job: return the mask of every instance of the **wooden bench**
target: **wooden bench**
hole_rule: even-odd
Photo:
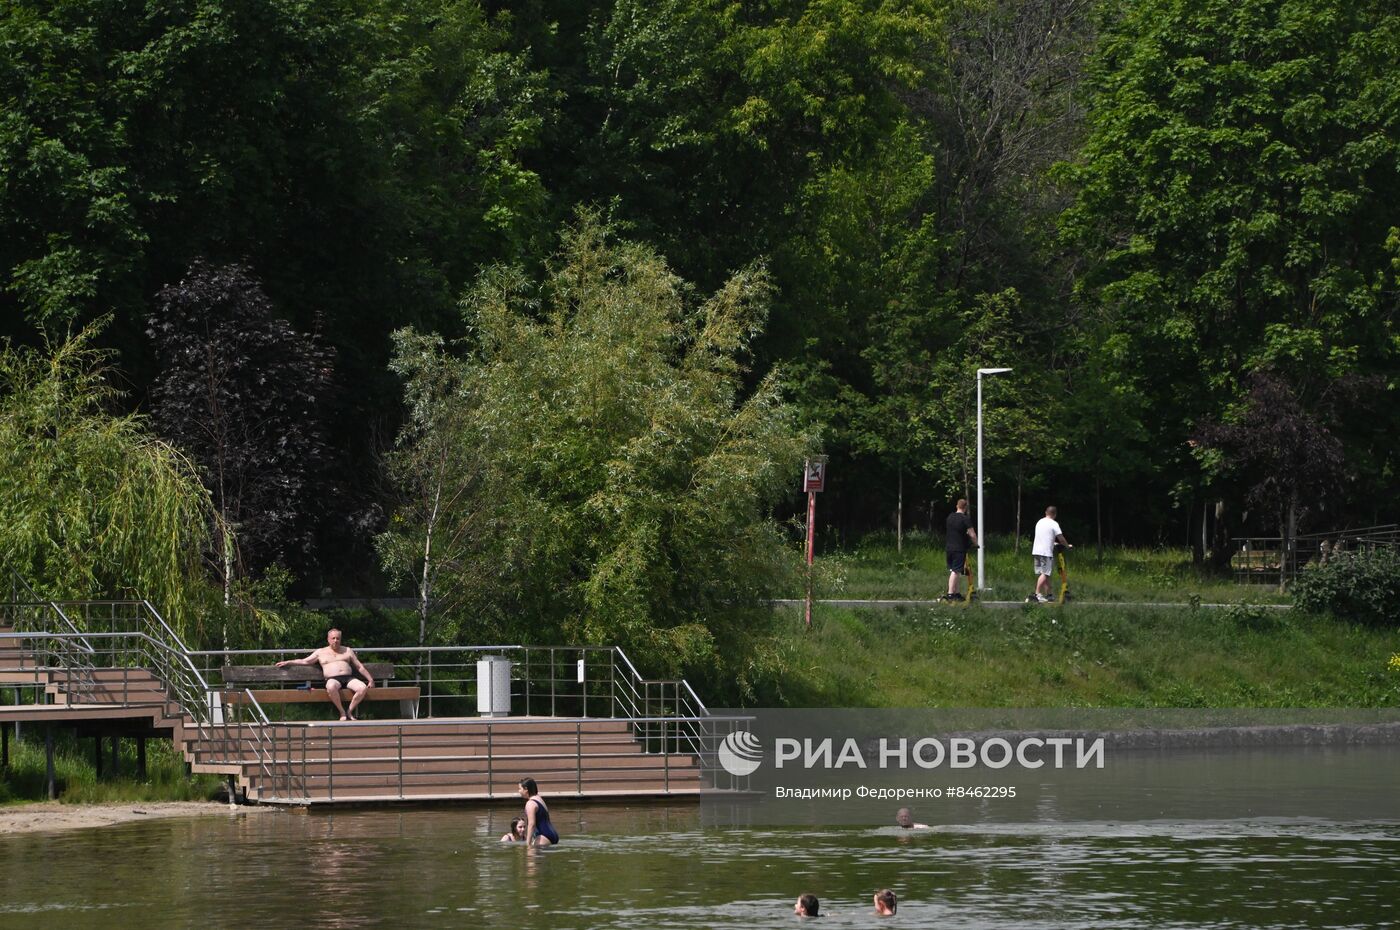
[[[1254,571],[1279,571],[1282,554],[1279,550],[1263,549],[1239,550],[1231,556],[1231,566],[1233,570],[1245,572]]]
[[[246,703],[250,692],[260,705],[330,702],[320,668],[316,666],[293,665],[280,668],[273,666],[226,666],[221,669],[225,689],[223,700],[228,704]],[[377,682],[366,694],[363,701],[399,701],[401,716],[415,720],[421,692],[418,687],[390,686],[395,671],[392,663],[365,663],[365,667]],[[272,684],[301,686],[270,689],[251,686]],[[352,696],[348,691],[342,691],[342,700],[347,709]]]

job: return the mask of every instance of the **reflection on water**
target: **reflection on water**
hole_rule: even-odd
[[[1195,784],[1207,816],[1190,817],[1187,803],[1165,805],[1146,792],[1137,818],[1115,797],[1112,818],[1085,816],[1099,806],[1064,784],[990,820],[973,807],[918,811],[930,830],[903,831],[891,826],[704,828],[694,805],[572,805],[561,799],[550,804],[564,843],[546,851],[499,843],[514,807],[368,810],[328,813],[283,812],[153,821],[106,829],[0,837],[0,928],[17,927],[419,927],[636,928],[795,927],[791,904],[803,890],[818,893],[824,905],[820,927],[872,927],[871,894],[888,885],[900,895],[899,915],[889,926],[921,928],[1328,928],[1393,926],[1400,893],[1400,819],[1366,811],[1375,798],[1360,786],[1334,781],[1330,792],[1291,816],[1261,815],[1244,803],[1239,817],[1222,816],[1221,803],[1239,790],[1218,759],[1212,762],[1219,785]],[[1373,748],[1347,757],[1393,789],[1400,752]]]

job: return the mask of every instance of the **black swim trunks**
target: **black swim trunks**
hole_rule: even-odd
[[[330,676],[325,677],[327,682],[334,680],[338,682],[342,688],[348,688],[349,683],[353,680],[363,681],[353,674],[346,674],[342,675]]]

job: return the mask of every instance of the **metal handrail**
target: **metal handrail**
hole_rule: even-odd
[[[155,666],[157,675],[170,691],[173,699],[191,719],[200,724],[211,723],[209,695],[212,689],[190,657],[190,650],[151,603],[145,599],[119,598],[75,601],[51,602],[57,610],[62,610],[61,604],[77,605],[89,610],[96,608],[110,608],[112,632],[143,633],[147,642],[163,644],[167,652]],[[134,629],[117,630],[118,621],[123,621]],[[135,612],[118,615],[117,608],[128,608]]]
[[[308,762],[324,768],[321,775],[325,801],[350,800],[366,797],[354,787],[361,779],[372,779],[375,801],[423,800],[425,795],[405,790],[411,779],[420,786],[437,778],[451,778],[450,770],[413,774],[404,770],[402,744],[417,731],[445,726],[460,727],[463,721],[419,720],[342,722],[323,727],[311,723],[297,728],[303,742],[315,735],[318,746],[313,755],[303,750],[303,773]],[[585,751],[584,727],[600,718],[574,716],[530,721],[549,733],[542,733],[537,741],[517,743],[521,759],[540,751],[551,755],[568,745],[574,758],[573,789],[583,794],[585,777],[633,771],[633,766],[618,763],[635,757],[634,751]],[[684,724],[695,728],[702,742],[694,751],[664,750],[652,773],[663,782],[665,792],[673,791],[673,754],[694,758],[700,765],[701,787],[714,787],[719,744],[734,727],[752,725],[752,715],[708,715],[700,716],[660,716],[637,719],[636,724],[669,728]],[[503,726],[518,728],[522,720],[485,718],[471,723],[489,747],[484,757],[464,749],[460,753],[437,757],[441,763],[457,758],[480,760],[476,775],[484,777],[485,797],[497,797],[495,760],[501,748],[494,741],[495,731]],[[355,761],[388,763],[373,771],[358,773],[337,771],[336,758],[348,748],[366,745],[365,740],[374,741],[381,754],[354,753]],[[284,800],[310,801],[309,780],[302,780],[299,795]]]
[[[83,634],[76,631],[64,612],[51,602],[12,602],[9,606],[15,610],[36,609],[41,617],[56,616],[71,632],[62,633],[60,624],[41,620],[34,625],[38,628],[33,632],[48,634],[51,638],[44,648],[60,653],[63,660],[61,664],[69,690],[75,693],[90,693],[97,687],[93,675],[95,670],[94,659],[95,651]]]
[[[683,703],[700,716],[708,710],[684,679],[653,681],[643,679],[627,657],[617,646],[532,646],[517,644],[472,645],[407,647],[361,647],[358,651],[361,655],[385,658],[427,656],[428,663],[404,663],[405,670],[417,671],[421,666],[425,672],[413,680],[421,686],[439,683],[453,684],[471,682],[472,678],[444,679],[437,676],[438,670],[467,667],[465,662],[443,662],[441,656],[524,653],[526,657],[515,666],[523,672],[528,685],[530,671],[537,670],[529,656],[545,653],[552,655],[551,662],[557,673],[559,664],[557,652],[583,658],[602,655],[609,659],[606,677],[590,676],[589,683],[606,683],[615,689],[623,688],[623,695],[614,693],[610,699],[617,703],[624,703],[621,699],[631,695],[631,710],[645,716],[645,707],[653,703],[645,695],[646,689],[666,685],[684,691],[684,695],[666,702],[679,705]],[[230,649],[190,650],[188,654],[193,662],[200,660],[217,660],[230,664],[240,658],[261,660],[277,656],[300,655],[303,649]],[[575,691],[561,695],[556,692],[549,697],[592,699],[586,686]],[[424,700],[468,697],[468,692],[467,693],[425,694]],[[566,677],[550,677],[550,684],[571,680]],[[204,665],[206,672],[217,670],[207,661]],[[526,697],[533,698],[538,696],[530,692]]]
[[[214,732],[215,695],[228,689],[212,687],[197,663],[202,658],[219,657],[226,665],[233,656],[284,655],[295,650],[190,650],[150,602],[143,599],[56,601],[39,599],[21,576],[11,570],[15,594],[22,587],[34,603],[21,604],[12,596],[12,606],[37,608],[69,632],[41,631],[55,660],[68,677],[65,689],[71,693],[96,687],[94,641],[136,636],[135,648],[111,651],[111,656],[135,657],[139,664],[150,667],[168,697],[207,745],[223,744],[222,759],[246,758],[242,747],[247,746],[271,788],[289,798],[307,798],[306,741],[311,725],[274,724],[252,690],[246,688],[238,711],[229,716],[231,705],[219,704],[222,713],[220,733]],[[428,686],[429,720],[398,722],[398,726],[432,725],[433,684],[439,680],[450,688],[441,698],[466,698],[469,693],[450,690],[471,679],[438,679],[437,670],[454,668],[454,663],[440,661],[442,654],[520,654],[527,705],[531,697],[530,684],[540,666],[531,664],[531,656],[548,653],[549,716],[556,721],[598,719],[590,713],[590,694],[597,701],[599,684],[606,684],[607,716],[626,719],[646,751],[668,755],[686,745],[697,758],[711,757],[701,726],[718,723],[686,680],[645,680],[620,647],[499,644],[486,646],[394,647],[363,650],[374,654],[416,656],[420,685]],[[595,672],[561,695],[568,702],[581,702],[583,716],[560,716],[557,711],[559,675],[558,656],[560,652],[588,663],[590,656],[607,654],[606,679]],[[80,605],[85,619],[92,620],[95,612],[108,607],[111,632],[82,632],[66,611],[63,605]],[[299,777],[295,759],[298,738],[301,751]]]
[[[83,638],[81,632],[56,602],[50,599],[40,598],[32,588],[19,573],[10,568],[9,573],[12,580],[12,594],[19,593],[13,590],[13,584],[17,583],[29,598],[26,602],[12,596],[8,604],[16,607],[46,605],[52,608],[68,628],[68,632],[76,634],[88,651],[92,651],[90,644]]]
[[[222,740],[215,737],[213,720],[205,716],[211,705],[207,684],[200,693],[201,700],[190,700],[191,694],[177,685],[178,672],[189,672],[203,686],[203,678],[191,665],[185,652],[143,631],[114,631],[82,634],[45,632],[0,634],[0,639],[26,639],[65,642],[81,639],[93,655],[107,655],[114,663],[124,656],[136,656],[143,667],[150,668],[164,689],[164,699],[174,703],[182,716],[192,722],[202,743],[224,743],[221,757],[224,761],[241,756],[241,745],[249,746],[261,771],[270,782],[274,781],[274,772],[280,767],[277,743],[269,736],[270,723],[263,708],[251,692],[247,695],[255,720],[235,722],[238,732],[230,750],[227,735],[229,721],[225,721]],[[99,650],[91,645],[94,641],[135,640],[138,645],[132,648]],[[40,666],[35,670],[71,673],[71,666],[61,662],[55,666]],[[125,688],[116,706],[137,706]],[[72,688],[72,678],[70,673],[64,684],[64,692],[81,696],[82,692]],[[95,676],[89,675],[88,682],[92,689],[96,687]],[[290,775],[291,767],[289,762],[285,767]],[[248,735],[242,736],[245,725]]]

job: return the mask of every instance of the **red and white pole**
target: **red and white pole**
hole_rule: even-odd
[[[815,537],[815,508],[816,494],[824,489],[827,460],[825,456],[817,456],[808,460],[804,466],[803,488],[808,494],[807,535],[806,611],[805,616],[806,627],[810,630],[812,623],[813,572]]]
[[[806,627],[810,629],[812,622],[812,600],[813,588],[812,579],[814,559],[815,511],[816,491],[808,491],[807,539],[807,548],[806,552],[807,560],[806,608],[805,615]]]

